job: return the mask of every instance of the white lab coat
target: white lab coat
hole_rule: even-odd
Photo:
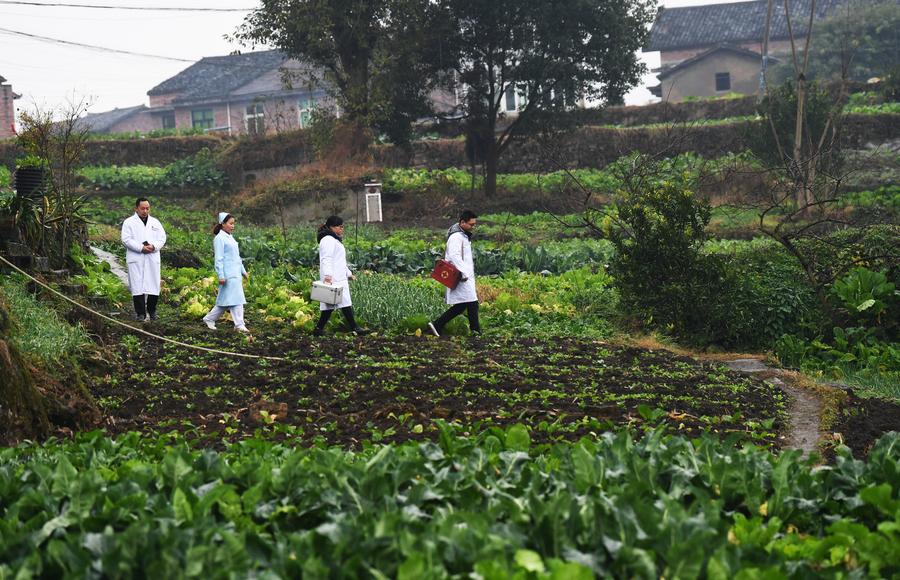
[[[320,303],[320,310],[332,310],[352,306],[349,284],[349,278],[352,274],[347,265],[345,248],[342,243],[332,236],[328,235],[322,238],[319,243],[320,271],[320,281],[324,281],[325,276],[332,276],[331,285],[343,287],[342,300],[339,304],[332,304]]]
[[[136,296],[144,294],[160,295],[161,268],[160,252],[166,241],[166,234],[160,222],[152,216],[148,216],[146,226],[136,213],[123,222],[121,234],[121,240],[126,249],[126,260],[128,272],[129,286],[132,295]],[[155,250],[150,253],[142,253],[144,240],[155,246]]]
[[[445,255],[445,259],[453,264],[467,280],[461,282],[453,289],[446,289],[446,303],[450,305],[478,301],[476,290],[474,259],[472,253],[472,247],[469,238],[462,231],[458,231],[448,237]]]

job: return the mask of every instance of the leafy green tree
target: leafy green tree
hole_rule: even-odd
[[[466,119],[471,140],[483,154],[485,194],[495,193],[498,160],[515,137],[534,131],[539,119],[549,119],[545,113],[566,110],[584,101],[620,102],[625,92],[638,81],[645,67],[636,57],[636,51],[643,45],[656,12],[656,0],[613,0],[606,2],[587,0],[441,0],[437,15],[431,26],[438,50],[428,56],[438,59],[434,67],[448,71],[462,96],[461,110]],[[520,100],[515,115],[506,115],[508,98]]]
[[[622,187],[614,194],[614,210],[600,209],[591,210],[585,215],[588,226],[599,231],[615,245],[616,252],[611,264],[614,281],[626,310],[650,326],[659,327],[690,341],[703,344],[720,340],[723,333],[714,310],[718,305],[717,297],[725,287],[725,265],[720,257],[703,252],[703,245],[709,238],[706,228],[711,216],[711,207],[708,201],[696,195],[697,178],[689,172],[674,172],[670,161],[657,162],[645,156],[636,156],[627,164],[621,166]]]
[[[423,0],[262,0],[260,7],[249,14],[234,36],[237,40],[250,45],[262,44],[277,48],[287,55],[312,66],[303,79],[311,83],[320,83],[332,93],[346,122],[385,133],[395,142],[406,142],[411,132],[411,124],[417,117],[427,113],[426,96],[432,81],[418,56],[426,36],[424,28],[428,3]]]

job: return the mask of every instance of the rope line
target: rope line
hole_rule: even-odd
[[[218,354],[253,359],[261,359],[277,361],[286,361],[287,358],[262,355],[256,355],[220,350],[186,343],[166,337],[154,334],[142,329],[128,324],[98,312],[72,299],[46,284],[38,280],[0,255],[0,261],[1,261],[37,284],[78,307],[115,324],[122,326],[134,332],[138,333],[166,342],[187,348],[197,350]]]

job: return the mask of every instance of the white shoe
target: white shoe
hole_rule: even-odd
[[[203,321],[209,329],[214,330],[216,330],[216,327],[215,322],[204,318]]]
[[[441,337],[439,333],[436,329],[432,322],[428,322],[428,327],[432,334],[437,337]]]
[[[248,328],[245,326],[241,326],[243,327],[235,327],[236,330],[243,333],[248,333],[250,332]]]

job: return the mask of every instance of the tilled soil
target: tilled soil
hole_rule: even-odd
[[[866,399],[850,394],[833,427],[833,432],[839,434],[842,443],[851,449],[855,457],[862,458],[868,453],[875,442],[881,435],[889,431],[900,431],[900,405],[877,399]]]
[[[110,364],[94,371],[91,390],[107,414],[106,429],[112,433],[175,428],[200,437],[237,439],[262,428],[279,434],[279,426],[292,425],[293,430],[280,429],[282,436],[352,445],[368,441],[398,441],[435,436],[435,419],[474,427],[522,422],[532,428],[536,440],[573,439],[624,424],[640,426],[665,422],[677,431],[694,435],[705,429],[723,434],[736,432],[756,441],[778,445],[785,430],[785,396],[779,388],[710,363],[703,363],[664,351],[625,347],[591,340],[563,339],[554,342],[527,338],[436,339],[432,337],[332,336],[318,339],[278,329],[264,330],[250,343],[224,323],[217,332],[171,324],[152,324],[144,328],[191,344],[287,359],[283,361],[238,358],[193,350],[144,337],[136,340],[113,330],[102,338]]]

